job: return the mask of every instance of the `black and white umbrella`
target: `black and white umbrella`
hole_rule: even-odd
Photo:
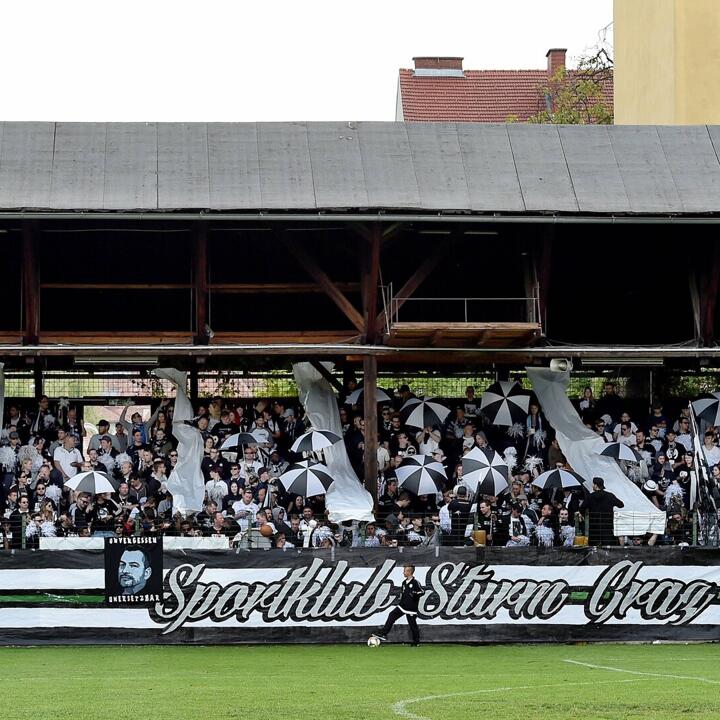
[[[555,469],[544,472],[532,480],[532,484],[542,489],[561,488],[583,488],[584,479],[581,476],[571,471],[560,469]]]
[[[395,471],[399,486],[415,495],[434,494],[442,490],[447,479],[444,466],[428,455],[417,455],[406,457]]]
[[[617,460],[632,462],[640,462],[644,459],[635,449],[623,443],[616,442],[607,443],[601,448],[596,449],[595,452],[600,455],[613,458]]]
[[[462,457],[463,481],[473,492],[479,492],[484,495],[497,496],[504,492],[509,490],[509,468],[501,455],[489,447],[475,448]]]
[[[405,425],[421,429],[428,427],[441,427],[450,413],[450,410],[441,404],[430,400],[411,398],[400,408],[400,413],[404,421]]]
[[[292,451],[297,453],[306,452],[316,452],[325,448],[330,447],[343,439],[340,436],[328,430],[310,430],[297,438],[291,447]]]
[[[65,482],[65,486],[76,492],[82,492],[94,494],[111,493],[116,490],[105,473],[93,471],[88,471],[79,473]]]
[[[359,400],[363,395],[364,389],[360,386],[346,397],[345,404],[354,405],[358,404]],[[381,389],[376,387],[375,392],[375,397],[376,403],[390,402],[391,398]]]
[[[692,402],[692,407],[697,417],[707,421],[710,425],[715,426],[720,425],[720,392],[714,392],[705,397]]]
[[[243,446],[252,445],[257,445],[260,441],[250,433],[244,432],[229,435],[223,442],[220,447],[220,452],[240,452]]]
[[[329,470],[324,464],[310,460],[304,460],[290,466],[278,479],[287,493],[293,493],[305,497],[325,494],[328,489],[333,482],[333,478],[329,474]]]
[[[516,423],[524,423],[527,417],[530,398],[528,394],[517,382],[499,381],[489,386],[481,396],[480,409],[488,418],[492,424],[502,426],[511,426]]]

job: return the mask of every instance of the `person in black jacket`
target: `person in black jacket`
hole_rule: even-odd
[[[419,646],[419,631],[416,618],[418,610],[419,599],[426,591],[414,577],[415,566],[407,565],[403,569],[404,580],[401,586],[401,594],[398,606],[391,611],[383,628],[373,636],[384,642],[389,632],[397,620],[404,615],[407,619],[413,646]]]
[[[601,545],[618,544],[613,532],[614,508],[623,508],[625,504],[613,494],[605,490],[603,478],[595,477],[593,481],[593,491],[586,500],[584,508],[589,515],[589,541],[591,545]]]

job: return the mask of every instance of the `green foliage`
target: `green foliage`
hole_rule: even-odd
[[[611,80],[613,71],[611,59],[604,50],[600,50],[595,55],[580,57],[577,68],[571,71],[561,67],[546,85],[540,87],[539,91],[547,106],[546,109],[529,118],[529,123],[572,124],[613,124],[613,106],[606,101],[603,89]]]

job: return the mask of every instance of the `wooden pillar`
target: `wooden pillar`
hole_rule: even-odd
[[[189,373],[190,398],[191,402],[196,409],[199,401],[199,394],[198,371],[197,367],[193,367]]]
[[[720,245],[716,241],[713,245],[712,260],[701,271],[701,280],[699,284],[700,298],[700,319],[702,342],[704,346],[711,347],[714,343],[715,335],[714,328],[720,278]]]
[[[365,328],[365,343],[374,345],[377,341],[377,303],[379,276],[380,258],[381,231],[377,224],[372,229],[365,251],[365,272],[362,280],[364,304]]]
[[[34,390],[35,398],[38,399],[44,394],[43,389],[43,376],[41,360],[39,357],[35,357],[35,363],[33,368],[34,386]]]
[[[539,293],[539,310],[540,316],[538,320],[542,324],[543,330],[543,334],[547,335],[547,311],[551,277],[552,255],[555,232],[554,226],[551,226],[541,233],[541,246],[537,255],[536,273]]]
[[[194,234],[194,257],[193,272],[195,328],[195,344],[207,345],[209,341],[208,322],[209,322],[208,309],[209,294],[208,283],[207,236],[207,226],[201,223],[196,228]]]
[[[365,487],[372,496],[374,504],[377,505],[377,487],[378,465],[377,461],[378,431],[377,405],[375,395],[377,384],[377,358],[373,355],[368,355],[363,357],[363,371],[364,375],[363,388],[365,434],[364,439],[364,481]]]
[[[32,224],[25,224],[22,233],[23,257],[23,265],[22,274],[24,322],[23,335],[23,344],[34,345],[38,343],[39,337],[40,303],[40,295],[38,265],[37,238],[36,226]]]

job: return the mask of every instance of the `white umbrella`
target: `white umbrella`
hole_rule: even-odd
[[[348,395],[345,401],[345,404],[354,405],[358,404],[359,399],[363,395],[364,389],[360,387]],[[375,399],[376,403],[386,402],[390,402],[391,398],[382,390],[376,387],[375,392]]]
[[[310,460],[304,460],[289,467],[278,479],[286,491],[305,497],[324,494],[333,482],[333,478],[329,474],[329,470],[324,464]]]
[[[292,451],[297,453],[304,452],[316,452],[325,448],[330,447],[343,439],[335,433],[328,430],[310,430],[302,435],[295,441],[291,447]]]
[[[441,427],[450,413],[450,410],[443,405],[439,403],[428,400],[416,398],[411,398],[400,408],[400,413],[404,417],[404,421],[407,426],[418,428],[433,427]]]
[[[82,492],[94,494],[113,493],[115,489],[109,480],[106,474],[94,471],[88,471],[77,474],[65,482],[65,486],[76,492]]]
[[[516,423],[524,423],[528,414],[529,396],[517,382],[500,381],[490,385],[482,395],[480,408],[492,424],[502,426],[511,426]]]
[[[475,447],[462,458],[462,466],[463,470],[462,481],[474,492],[479,492],[484,495],[497,496],[509,489],[508,479],[509,475],[509,469],[506,462],[502,456],[494,450],[488,447],[479,448]]]

